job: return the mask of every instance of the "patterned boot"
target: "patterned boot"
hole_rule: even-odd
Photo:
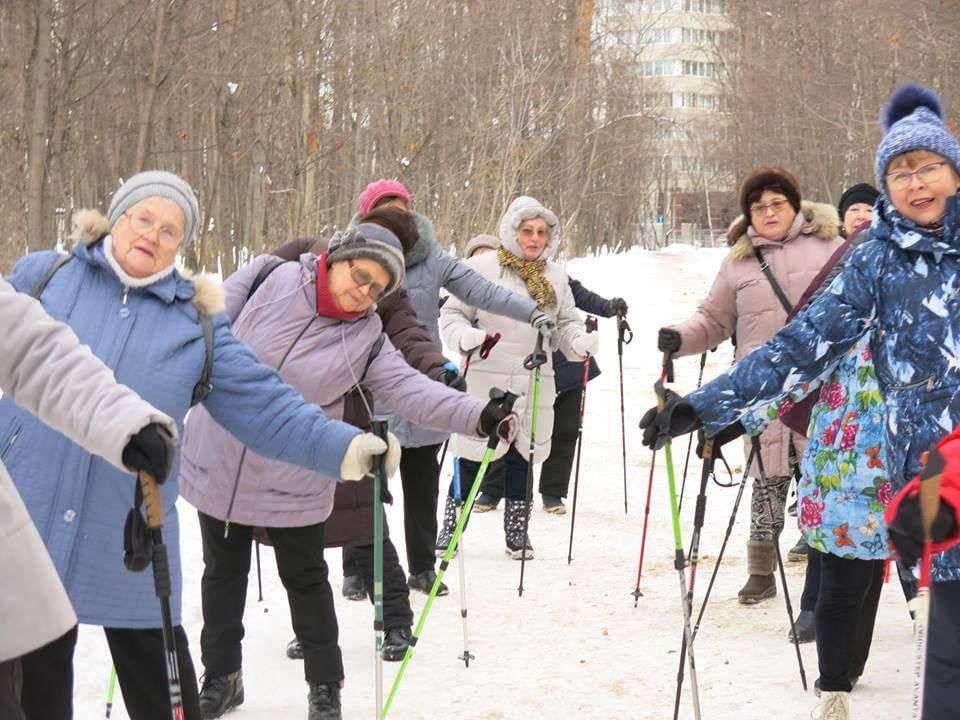
[[[523,499],[505,499],[504,527],[506,546],[506,554],[516,560],[521,560],[525,552],[526,560],[534,559],[533,548],[528,535],[524,537],[524,527],[525,519],[529,526],[530,508]]]
[[[455,530],[457,519],[457,506],[452,498],[448,496],[446,498],[442,525],[436,542],[435,551],[437,557],[442,557],[448,548]],[[452,557],[456,556],[455,552]]]

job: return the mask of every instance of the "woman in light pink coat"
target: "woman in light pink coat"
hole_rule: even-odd
[[[737,361],[768,340],[783,327],[788,311],[774,288],[774,282],[792,306],[841,242],[837,210],[829,205],[801,201],[799,186],[793,175],[780,168],[760,168],[751,173],[740,188],[739,201],[743,215],[733,222],[727,236],[730,252],[722,263],[708,295],[695,314],[685,322],[659,330],[658,349],[680,356],[699,354],[731,337],[735,339]],[[783,527],[783,517],[793,466],[803,454],[804,439],[779,422],[772,422],[761,435],[761,457],[771,492],[773,518],[762,512],[762,494],[756,481],[752,493],[750,539],[747,546],[749,578],[737,596],[742,604],[753,604],[776,595],[774,543]],[[765,276],[761,263],[767,264],[773,280]],[[747,471],[758,475],[755,464]]]

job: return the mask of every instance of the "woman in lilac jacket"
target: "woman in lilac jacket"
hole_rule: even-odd
[[[215,717],[243,702],[241,638],[253,526],[264,527],[272,541],[282,582],[287,590],[294,630],[302,646],[311,717],[340,718],[340,686],[344,677],[336,617],[323,549],[324,522],[332,510],[336,479],[258,455],[231,436],[200,407],[187,425],[180,479],[182,496],[199,510],[205,569],[202,584],[204,627],[201,636],[202,662],[207,672],[201,693],[201,708],[206,718]],[[405,274],[401,241],[383,226],[361,223],[331,240],[328,251],[318,257],[309,253],[272,271],[248,301],[252,283],[271,256],[261,256],[225,281],[227,308],[236,336],[246,342],[262,362],[276,368],[284,379],[332,418],[342,418],[345,395],[358,385],[372,392],[377,401],[421,426],[471,435],[488,435],[508,416],[497,400],[485,403],[432,380],[410,367],[385,336],[373,303],[399,287]]]

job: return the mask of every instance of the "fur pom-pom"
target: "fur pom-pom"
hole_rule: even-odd
[[[881,116],[881,124],[884,131],[888,131],[893,124],[911,114],[919,107],[926,107],[943,120],[945,116],[944,108],[938,95],[932,88],[913,83],[907,83],[897,88],[891,95],[883,109]]]

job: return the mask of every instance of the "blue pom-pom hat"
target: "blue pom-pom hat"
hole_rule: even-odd
[[[945,112],[941,100],[933,89],[914,83],[907,83],[894,90],[883,109],[880,120],[882,127],[886,133],[877,150],[875,170],[878,186],[886,192],[885,176],[890,163],[896,156],[916,150],[926,150],[936,153],[951,163],[955,171],[960,175],[960,144],[944,125]]]

